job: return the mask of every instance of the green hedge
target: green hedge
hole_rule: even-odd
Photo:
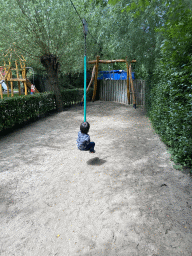
[[[179,78],[173,78],[172,81],[165,83],[159,83],[155,85],[151,92],[151,96],[152,100],[151,107],[149,114],[154,127],[157,133],[161,136],[162,140],[169,148],[172,155],[172,158],[176,164],[177,163],[181,164],[185,166],[192,166],[192,92],[191,85],[188,86],[189,90],[181,83]],[[191,93],[188,91],[191,90]]]
[[[55,97],[53,92],[47,93],[40,93],[32,95],[28,95],[24,96],[7,98],[0,100],[0,131],[10,128],[16,125],[21,124],[29,120],[33,120],[42,115],[52,110],[56,110]],[[81,102],[82,97],[84,93],[84,89],[66,89],[61,91],[62,98],[64,107],[73,105]],[[93,89],[89,89],[91,90],[87,93],[87,101],[91,100],[93,92]]]
[[[151,90],[148,90],[147,99],[148,97],[148,112],[154,127],[157,132],[168,147],[172,156],[172,160],[177,164],[188,167],[192,167],[192,12],[186,5],[184,1],[178,1],[178,3],[172,3],[172,7],[167,14],[169,18],[165,24],[159,31],[163,40],[161,44],[161,53],[159,57],[156,61],[155,71],[153,75],[153,81],[151,85]]]
[[[0,131],[9,128],[13,127],[15,125],[24,123],[26,121],[34,119],[52,110],[56,109],[55,101],[55,97],[53,93],[38,93],[38,94],[22,96],[20,97],[13,97],[0,100]]]

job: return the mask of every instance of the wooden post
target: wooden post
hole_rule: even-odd
[[[1,99],[3,99],[3,93],[2,88],[2,84],[0,82],[0,91]]]
[[[3,93],[2,88],[2,84],[0,82],[0,91],[1,99],[3,99]],[[0,80],[3,80],[3,74],[2,76],[3,71],[0,71]],[[2,72],[2,73],[1,74],[1,72]]]
[[[94,101],[96,96],[97,87],[97,83],[98,69],[99,57],[101,56],[97,56],[96,61],[95,76],[94,91],[93,92],[92,101]]]
[[[6,84],[7,86],[7,97],[9,97],[9,84],[8,80]]]
[[[10,84],[11,82],[11,97],[15,96],[14,95],[13,90],[13,82],[11,80]],[[12,75],[11,73],[11,77],[12,79]]]
[[[15,61],[16,68],[17,78],[18,80],[19,78],[18,65],[17,61]],[[20,81],[18,81],[19,97],[20,95],[21,97],[21,90],[20,85]]]
[[[10,82],[11,86],[11,97],[13,97],[14,96],[13,91],[13,82],[12,81]],[[10,69],[10,78],[12,78],[12,71]]]
[[[132,98],[133,102],[133,106],[136,110],[136,101],[134,89],[132,77],[131,67],[131,63],[130,62],[129,69],[130,83],[132,91]]]
[[[25,79],[26,79],[26,73],[25,62],[23,66],[22,64],[22,78]],[[25,95],[27,95],[27,81],[25,81],[23,82],[25,90]]]
[[[8,80],[10,79],[10,74],[11,70],[10,72],[11,66],[9,63],[9,67],[7,72],[7,76],[5,77],[7,77],[7,81],[5,80],[6,81],[7,89],[7,97],[9,97],[9,84]]]
[[[13,78],[12,77],[11,66],[11,62],[9,61],[10,72],[9,73],[9,79]],[[11,86],[11,97],[13,97],[13,82],[12,81],[10,82]]]
[[[129,65],[126,59],[127,73],[127,94],[128,104],[130,104],[130,97],[129,84]]]

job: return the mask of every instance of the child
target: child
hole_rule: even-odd
[[[94,142],[90,142],[90,136],[87,134],[89,130],[90,126],[88,122],[83,122],[80,126],[80,131],[78,133],[77,143],[78,149],[85,151],[90,151],[90,153],[95,153],[95,152],[94,148],[95,144]]]

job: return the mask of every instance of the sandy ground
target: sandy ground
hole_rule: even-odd
[[[192,180],[190,176],[175,169],[165,146],[154,132],[151,125],[142,108],[134,109],[133,107],[111,102],[97,102],[87,104],[87,121],[91,124],[90,132],[91,140],[96,143],[95,154],[79,151],[76,146],[76,140],[80,124],[83,120],[83,107],[75,106],[58,114],[53,114],[36,122],[32,123],[5,136],[0,138],[0,256],[21,256],[19,255],[32,256],[91,256],[95,255],[118,256],[192,256]]]

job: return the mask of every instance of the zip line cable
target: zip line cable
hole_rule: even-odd
[[[70,0],[70,1],[76,12],[78,16],[82,23],[83,25],[83,21],[80,16],[75,6],[72,1],[73,0]]]
[[[83,18],[82,20],[75,6],[72,1],[73,0],[70,0],[70,1],[78,16],[84,27],[84,25]],[[94,40],[96,43],[97,44],[101,47],[101,46],[97,41],[92,35],[89,31],[88,32]]]

